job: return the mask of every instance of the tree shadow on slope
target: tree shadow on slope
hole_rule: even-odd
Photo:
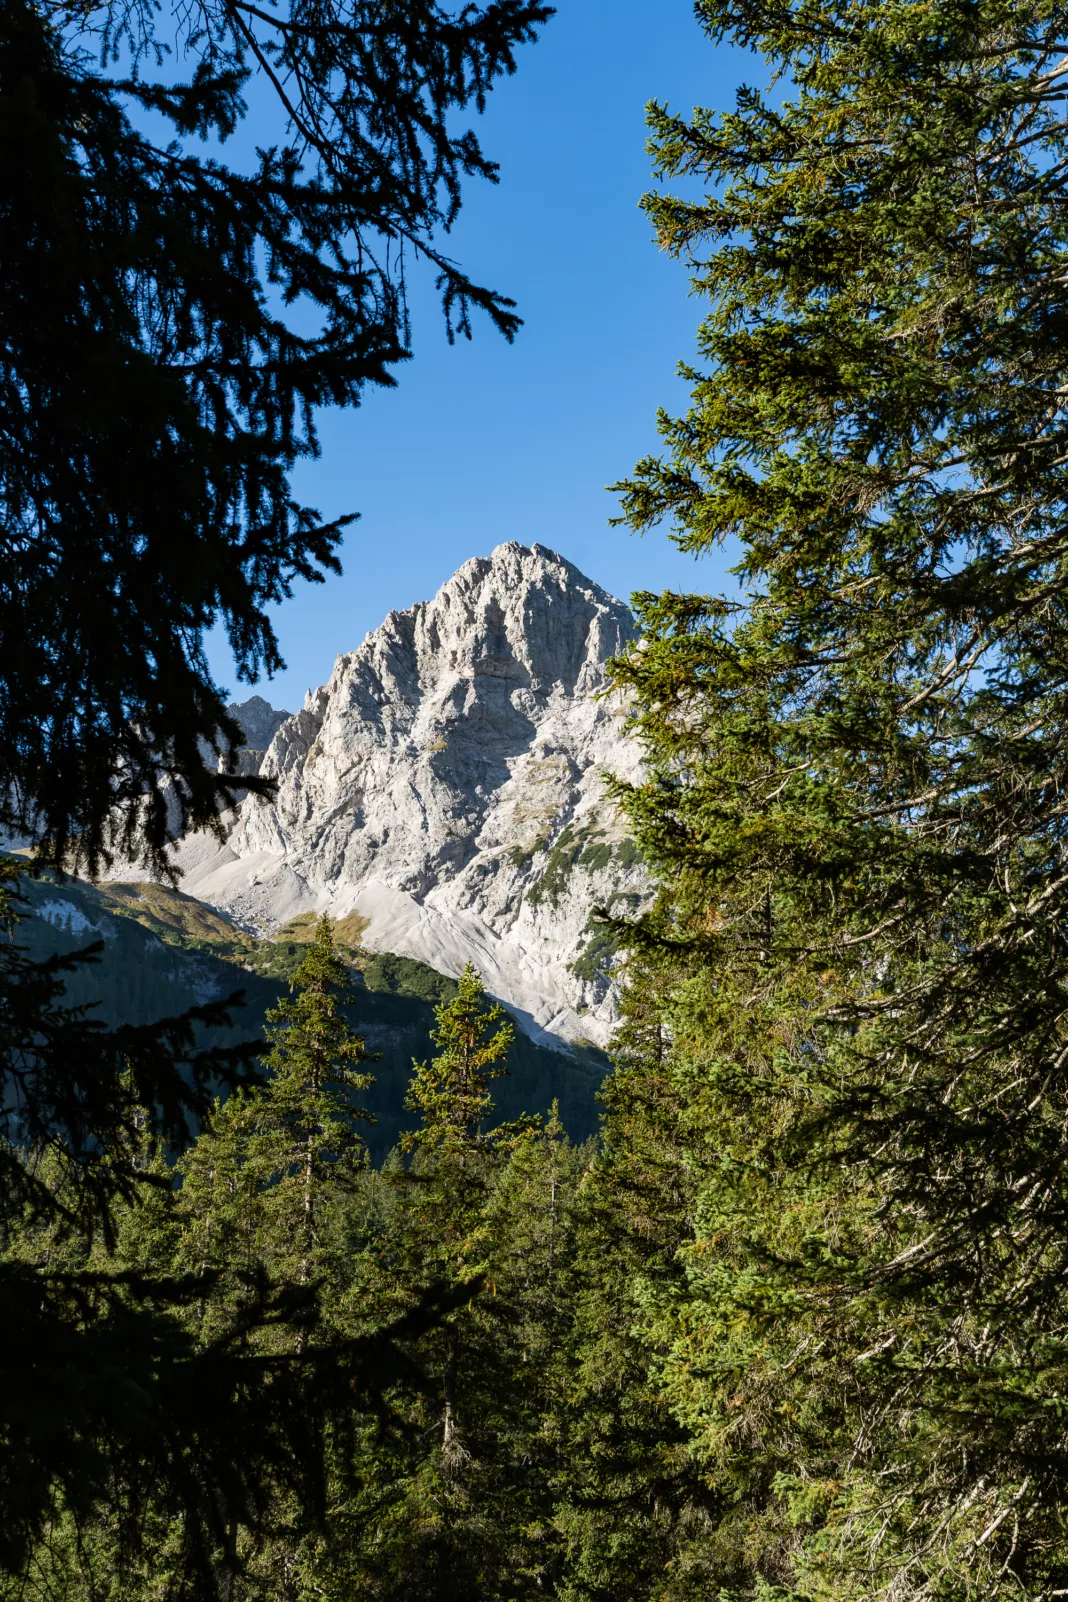
[[[246,1005],[236,1013],[232,1031],[214,1031],[213,1044],[259,1037],[266,1014],[288,990],[288,980],[309,949],[302,939],[254,940],[190,898],[165,890],[141,900],[68,880],[60,884],[45,878],[30,882],[26,891],[34,913],[18,928],[17,939],[34,958],[73,952],[99,940],[103,947],[98,961],[68,977],[67,990],[71,1005],[97,1004],[99,1018],[109,1024],[146,1023],[242,989]],[[409,958],[350,950],[346,954],[353,963],[357,999],[349,1019],[379,1059],[371,1065],[376,1085],[360,1097],[377,1121],[366,1132],[372,1160],[379,1163],[417,1119],[403,1107],[413,1062],[433,1055],[434,1006],[456,995],[456,982]],[[555,1051],[518,1032],[509,1054],[510,1074],[495,1086],[496,1115],[507,1121],[525,1113],[547,1113],[554,1099],[567,1132],[578,1143],[596,1132],[596,1095],[609,1063],[595,1050]]]

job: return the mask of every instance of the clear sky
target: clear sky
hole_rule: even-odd
[[[368,391],[360,409],[321,417],[322,457],[298,469],[296,494],[326,515],[359,511],[342,552],[344,575],[321,586],[302,585],[274,617],[288,671],[255,687],[275,705],[295,710],[307,688],[325,681],[337,653],[353,649],[387,612],[429,598],[462,562],[508,539],[547,544],[623,599],[639,588],[717,589],[726,563],[682,557],[662,530],[641,538],[607,525],[617,503],[604,489],[656,445],[656,407],[683,409],[687,397],[674,369],[691,356],[702,305],[691,297],[684,269],[657,251],[637,202],[650,183],[643,106],[653,97],[687,113],[694,104],[727,108],[742,77],[762,78],[751,57],[710,43],[693,19],[691,0],[557,0],[558,11],[536,44],[522,52],[517,73],[497,86],[478,129],[486,152],[501,163],[501,184],[473,186],[447,248],[475,278],[513,296],[526,323],[511,347],[486,324],[476,325],[474,341],[448,346],[429,284],[415,285],[413,359],[397,369],[397,389]],[[212,665],[219,683],[242,698],[253,692],[238,685],[222,642],[213,642]]]

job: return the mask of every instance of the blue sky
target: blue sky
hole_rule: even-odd
[[[509,538],[557,549],[598,582],[624,599],[638,588],[717,589],[726,563],[683,557],[662,530],[641,538],[607,526],[617,502],[604,488],[656,445],[656,408],[683,409],[686,391],[674,372],[680,359],[691,359],[701,304],[691,297],[685,270],[656,250],[637,201],[650,184],[643,107],[653,97],[687,112],[694,104],[729,107],[741,78],[758,76],[751,59],[727,47],[714,48],[696,25],[690,0],[558,0],[558,12],[536,45],[522,52],[516,76],[500,83],[478,128],[485,150],[501,164],[501,184],[474,186],[446,248],[475,277],[513,296],[526,323],[511,347],[487,325],[476,326],[474,342],[448,346],[429,283],[414,285],[413,359],[399,368],[397,389],[369,391],[360,409],[321,417],[322,456],[297,471],[295,492],[326,515],[359,511],[342,553],[344,575],[321,586],[303,585],[273,614],[288,670],[255,688],[275,704],[295,709],[307,688],[325,681],[337,653],[351,649],[390,611],[430,597],[462,562]],[[244,699],[223,641],[210,642],[217,681]]]

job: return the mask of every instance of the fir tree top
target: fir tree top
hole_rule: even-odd
[[[468,962],[459,979],[457,996],[435,1008],[436,1027],[431,1036],[439,1051],[429,1063],[415,1064],[406,1106],[422,1114],[423,1128],[404,1136],[404,1149],[477,1147],[483,1143],[481,1127],[494,1108],[488,1087],[492,1080],[508,1072],[506,1060],[515,1032],[502,1005],[488,1002],[478,972]]]

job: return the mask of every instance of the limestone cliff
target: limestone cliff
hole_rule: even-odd
[[[550,550],[510,543],[465,564],[431,601],[391,615],[356,650],[338,657],[330,680],[274,732],[260,770],[279,780],[273,801],[247,797],[233,816],[225,848],[199,838],[182,843],[183,888],[253,928],[265,931],[302,912],[322,909],[366,918],[365,943],[455,973],[470,957],[491,991],[521,1013],[532,1032],[605,1042],[615,1015],[609,944],[590,921],[594,907],[635,905],[648,888],[640,860],[604,794],[601,772],[634,773],[637,753],[623,735],[624,707],[605,690],[605,663],[634,637],[628,609]]]
[[[231,702],[226,709],[240,726],[244,735],[244,744],[239,753],[239,759],[244,759],[244,765],[239,771],[258,772],[264,755],[279,727],[292,716],[288,711],[273,708],[263,697],[254,696],[241,703]]]

